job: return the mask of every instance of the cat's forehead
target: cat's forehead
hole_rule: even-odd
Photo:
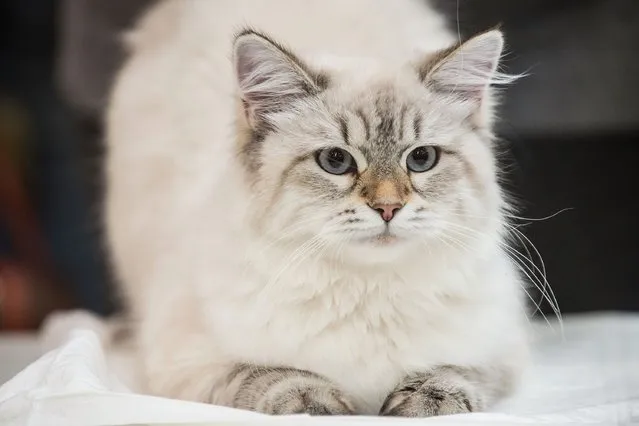
[[[436,123],[438,119],[442,119],[441,115],[433,106],[432,102],[425,93],[419,91],[419,87],[412,93],[404,88],[389,84],[380,84],[352,94],[349,99],[336,105],[334,113],[335,118],[338,122],[342,139],[348,145],[356,147],[368,156],[389,156],[395,153],[400,152],[416,144],[425,143],[433,138],[433,132],[437,127],[441,127],[446,123]]]
[[[358,140],[359,144],[380,147],[391,145],[404,144],[419,138],[421,132],[422,110],[419,103],[407,96],[403,96],[393,86],[386,86],[370,92],[367,96],[363,96],[353,100],[346,113],[354,114],[361,123],[359,123],[365,132],[365,140]]]

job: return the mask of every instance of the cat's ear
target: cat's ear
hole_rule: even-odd
[[[241,98],[250,124],[255,125],[261,121],[267,119],[270,114],[285,110],[291,103],[300,98],[317,94],[326,87],[326,78],[322,75],[314,72],[301,61],[297,56],[266,36],[252,30],[246,30],[236,37],[234,45],[234,65]]]
[[[442,51],[420,64],[418,68],[420,77],[424,83],[437,92],[454,95],[463,100],[473,103],[480,104],[491,84],[504,84],[513,82],[517,77],[500,74],[497,69],[504,45],[503,34],[498,30],[491,30],[472,38],[460,45]]]

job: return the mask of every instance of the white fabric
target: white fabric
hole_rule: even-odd
[[[470,425],[536,425],[599,424],[604,425],[639,424],[639,315],[610,314],[575,316],[565,320],[563,335],[556,323],[551,325],[537,323],[532,326],[536,339],[535,362],[518,394],[496,407],[491,412],[417,420],[367,417],[331,417],[313,418],[305,416],[273,417],[216,406],[160,398],[134,393],[136,385],[134,364],[126,353],[104,353],[100,339],[104,334],[104,324],[86,314],[59,315],[50,321],[44,331],[44,345],[60,345],[36,361],[0,388],[0,426],[96,426],[137,424],[208,425],[254,425],[271,423],[345,425],[376,424],[380,426],[395,424]]]

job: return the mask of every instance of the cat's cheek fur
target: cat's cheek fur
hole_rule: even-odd
[[[414,59],[416,49],[432,53],[455,42],[439,17],[419,1],[398,0],[370,6],[370,0],[325,0],[321,2],[224,0],[175,0],[154,7],[131,36],[132,53],[116,82],[107,118],[107,186],[105,220],[113,264],[136,328],[139,357],[148,392],[165,396],[271,412],[288,411],[378,414],[384,402],[409,374],[428,374],[443,364],[476,371],[485,368],[508,372],[505,380],[486,380],[472,389],[487,407],[508,390],[525,364],[527,348],[524,309],[518,274],[502,248],[502,199],[495,181],[493,161],[488,146],[469,139],[464,151],[477,170],[477,182],[485,187],[480,198],[471,184],[458,193],[467,209],[490,218],[491,223],[464,222],[471,229],[459,246],[416,239],[396,249],[309,241],[332,216],[345,209],[368,209],[358,217],[373,222],[374,209],[332,199],[328,183],[314,187],[324,196],[301,196],[280,180],[288,165],[313,143],[347,143],[367,154],[368,166],[386,180],[397,174],[400,146],[429,142],[459,132],[459,126],[439,113],[451,105],[441,104],[428,86],[430,69],[425,68],[423,79],[395,68]],[[310,58],[315,51],[353,59],[346,64],[326,60],[335,93],[323,106],[297,112],[312,119],[301,122],[279,115],[280,125],[289,131],[262,141],[283,144],[257,146],[258,157],[239,158],[237,80],[229,57],[234,33],[245,21],[263,29]],[[279,78],[279,86],[245,87],[247,93],[286,88],[290,96],[311,96]],[[250,53],[268,54],[274,48],[249,31]],[[455,88],[456,72],[433,76],[438,88]],[[495,33],[479,38],[480,46],[496,47],[501,36]],[[276,49],[277,66],[301,65]],[[377,61],[377,69],[357,65],[362,55]],[[286,245],[277,240],[288,231],[299,230]],[[258,374],[237,371],[239,365],[254,365]],[[349,261],[324,254],[347,250]],[[287,388],[300,397],[282,402]],[[268,105],[259,105],[259,114],[273,113]],[[274,397],[270,401],[258,399],[262,390]],[[257,68],[257,78],[276,68]],[[346,118],[347,132],[340,128],[340,118]]]

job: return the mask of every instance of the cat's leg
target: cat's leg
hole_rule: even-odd
[[[192,339],[173,340],[174,347],[156,345],[152,353],[141,351],[142,358],[146,379],[147,391],[156,395],[238,408],[270,414],[286,414],[305,413],[319,415],[341,415],[354,414],[355,408],[347,396],[333,383],[325,377],[308,371],[285,367],[261,366],[215,360],[215,350],[205,350],[206,341]]]
[[[153,394],[173,398],[214,404],[273,414],[309,413],[314,414],[352,414],[355,408],[346,395],[330,380],[318,374],[284,366],[259,366],[241,363],[231,357],[224,356],[225,351],[219,348],[206,327],[198,311],[192,308],[198,305],[194,295],[185,291],[183,287],[173,286],[166,291],[153,293],[148,299],[145,312],[136,316],[143,319],[136,323],[134,340],[146,391]]]
[[[231,369],[223,382],[218,384],[217,392],[225,393],[227,398],[231,396],[230,401],[233,407],[271,414],[283,414],[306,413],[314,415],[346,415],[354,413],[354,407],[345,394],[334,384],[324,377],[308,371],[284,367],[261,367],[245,364],[238,364]]]
[[[411,417],[425,417],[482,411],[488,406],[511,391],[516,380],[516,375],[512,370],[504,368],[441,366],[428,371],[407,375],[388,396],[380,409],[380,415]]]
[[[219,351],[214,347],[206,346],[210,340],[206,334],[199,334],[193,322],[188,329],[181,328],[177,320],[164,326],[161,333],[156,329],[153,334],[149,333],[138,339],[140,360],[146,377],[147,391],[154,394],[174,398],[221,405],[272,414],[290,414],[299,413],[335,415],[353,414],[354,407],[347,396],[333,383],[323,376],[307,371],[292,368],[236,363],[231,360],[217,358]]]

